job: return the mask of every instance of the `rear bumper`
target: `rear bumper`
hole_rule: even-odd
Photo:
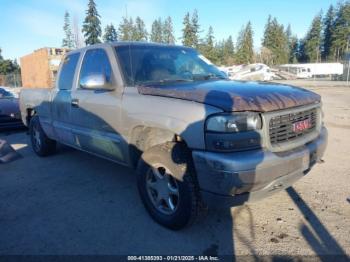
[[[213,204],[223,206],[233,206],[243,204],[244,202],[258,200],[288,187],[309,172],[313,165],[320,160],[324,153],[327,143],[328,134],[326,128],[322,128],[321,132],[318,138],[301,147],[289,151],[276,153],[268,151],[260,150],[230,153],[217,153],[201,151],[193,151],[192,155],[197,173],[198,180],[204,201],[209,205]]]

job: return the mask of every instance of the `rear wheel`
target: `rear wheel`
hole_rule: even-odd
[[[37,115],[33,116],[30,122],[29,129],[29,133],[33,150],[36,154],[42,157],[50,155],[56,152],[56,141],[52,140],[53,139],[48,138],[41,126],[39,119]]]
[[[180,229],[190,224],[195,220],[199,213],[201,205],[200,199],[200,195],[194,171],[191,165],[190,159],[190,155],[183,145],[174,143],[166,143],[166,144],[155,146],[143,153],[137,168],[138,178],[138,187],[141,198],[147,210],[153,219],[165,227],[176,230]]]

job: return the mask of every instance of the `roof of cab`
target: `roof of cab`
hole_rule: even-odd
[[[91,45],[81,48],[70,51],[68,54],[76,53],[77,52],[81,52],[85,50],[94,48],[110,46],[118,47],[119,46],[143,46],[162,47],[172,47],[186,49],[192,49],[194,48],[177,45],[172,45],[161,43],[146,42],[134,41],[116,41],[114,42],[102,43]]]

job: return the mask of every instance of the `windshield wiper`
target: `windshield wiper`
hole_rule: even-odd
[[[164,83],[175,82],[191,82],[194,80],[190,79],[181,78],[179,79],[163,79],[158,82]]]
[[[202,80],[217,79],[226,79],[228,78],[221,75],[215,74],[208,74],[204,75],[199,75],[192,77],[197,80]]]
[[[137,83],[138,86],[148,86],[154,84],[163,84],[167,83],[182,82],[191,82],[194,80],[190,79],[160,79],[162,80],[154,81],[145,81]]]

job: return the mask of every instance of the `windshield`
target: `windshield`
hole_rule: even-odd
[[[14,95],[6,90],[2,88],[0,88],[0,99],[10,98],[14,98]]]
[[[116,50],[127,85],[131,86],[144,85],[155,83],[199,81],[204,81],[217,78],[226,79],[226,75],[217,68],[208,60],[193,49],[183,47],[163,46],[131,45],[129,46],[117,46]]]

